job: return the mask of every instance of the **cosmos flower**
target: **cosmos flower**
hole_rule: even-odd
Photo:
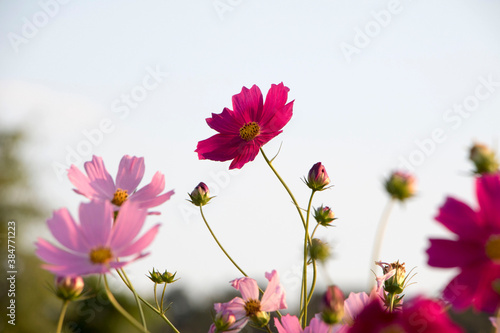
[[[75,192],[84,196],[92,200],[104,200],[112,203],[115,211],[118,211],[123,203],[127,201],[131,201],[139,203],[139,207],[143,209],[147,209],[158,206],[166,201],[174,194],[173,190],[160,195],[165,187],[165,179],[162,173],[156,172],[150,184],[136,190],[144,175],[145,169],[144,158],[131,157],[125,154],[120,162],[116,179],[116,184],[106,169],[101,157],[93,156],[92,161],[86,162],[84,165],[87,175],[84,174],[73,164],[68,171],[68,177],[72,184],[76,187]],[[159,214],[159,212],[149,212],[149,214]]]
[[[430,239],[430,246],[427,251],[429,265],[435,267],[449,268],[458,267],[461,271],[447,286],[443,292],[444,299],[452,303],[457,309],[462,310],[470,306],[480,311],[494,313],[500,303],[500,178],[500,173],[481,176],[475,180],[477,199],[479,206],[476,210],[461,201],[448,197],[435,219],[456,235],[453,239]]]
[[[244,317],[238,319],[229,308],[230,308],[233,301],[231,301],[227,303],[218,303],[214,304],[214,308],[216,313],[214,319],[214,324],[212,324],[209,330],[209,333],[233,333],[238,332],[246,325],[247,321]]]
[[[281,324],[277,317],[274,319],[275,325],[279,333],[342,333],[346,332],[347,328],[343,325],[338,324],[332,325],[327,324],[320,319],[320,315],[316,315],[310,322],[308,326],[304,329],[301,328],[298,318],[295,316],[287,315],[281,317]]]
[[[439,302],[421,297],[415,299],[406,303],[400,311],[389,312],[378,300],[374,299],[369,303],[357,317],[353,325],[349,328],[348,333],[378,333],[383,332],[406,333],[458,333],[463,331],[449,319],[443,307]]]
[[[46,222],[53,236],[64,248],[57,247],[40,237],[36,243],[36,253],[38,257],[47,263],[43,267],[59,276],[75,277],[82,275],[107,273],[112,269],[118,269],[133,261],[146,255],[143,251],[154,239],[159,229],[159,225],[154,226],[140,237],[138,235],[144,223],[147,214],[145,210],[139,208],[139,203],[125,202],[121,208],[121,212],[115,220],[112,204],[107,201],[92,201],[88,203],[81,203],[79,210],[79,217],[80,223],[76,223],[66,208],[55,211],[52,217]]]
[[[200,159],[207,159],[217,161],[225,161],[232,160],[229,169],[242,168],[246,163],[254,160],[260,148],[273,138],[282,132],[282,129],[292,117],[293,109],[293,101],[286,104],[289,89],[282,84],[272,85],[266,97],[265,104],[260,89],[255,85],[250,89],[243,87],[241,93],[233,96],[232,101],[234,111],[226,108],[219,114],[212,113],[212,117],[206,119],[208,126],[220,133],[199,142],[195,151]]]
[[[230,281],[233,287],[241,292],[242,297],[236,297],[227,303],[222,303],[221,307],[231,312],[235,317],[235,321],[238,322],[241,328],[245,326],[249,319],[255,324],[262,327],[268,324],[270,318],[269,313],[278,310],[287,308],[285,297],[285,293],[283,288],[279,281],[279,274],[274,270],[270,273],[266,273],[265,275],[269,282],[261,300],[259,300],[259,288],[256,281],[252,278],[246,277],[241,278]]]

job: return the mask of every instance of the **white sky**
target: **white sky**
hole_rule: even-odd
[[[185,200],[189,191],[202,180],[210,184],[217,197],[205,210],[211,226],[238,263],[253,277],[263,280],[264,271],[279,270],[292,306],[298,298],[298,277],[294,274],[301,261],[302,225],[289,199],[260,156],[238,172],[227,172],[229,162],[198,161],[195,150],[197,142],[215,134],[203,120],[231,105],[231,96],[256,83],[265,94],[272,83],[284,82],[290,89],[290,100],[295,99],[294,116],[281,135],[264,147],[270,156],[284,143],[275,164],[304,207],[310,193],[300,180],[315,162],[323,161],[335,187],[317,195],[314,205],[331,205],[337,216],[336,227],[318,233],[334,247],[335,258],[327,264],[326,271],[342,289],[367,287],[370,253],[377,223],[387,199],[381,187],[383,178],[400,164],[400,158],[417,157],[418,142],[428,141],[435,129],[441,129],[443,138],[415,170],[419,183],[418,196],[393,212],[381,257],[386,261],[401,260],[418,272],[410,293],[423,292],[435,296],[454,272],[427,268],[425,252],[429,237],[450,235],[432,219],[448,193],[475,204],[466,150],[474,139],[497,146],[499,137],[500,83],[499,2],[490,0],[474,1],[283,1],[116,1],[96,2],[74,1],[54,6],[55,1],[0,2],[0,120],[2,128],[23,125],[29,129],[32,145],[23,152],[31,167],[39,192],[51,210],[66,206],[74,213],[83,198],[73,193],[65,176],[61,181],[53,170],[53,163],[65,164],[68,148],[76,150],[86,139],[83,133],[99,127],[103,119],[109,119],[113,129],[92,146],[87,161],[92,153],[103,157],[109,171],[114,175],[122,154],[145,156],[146,174],[144,186],[158,169],[166,175],[167,190],[174,188],[177,194],[161,207],[162,215],[148,219],[164,223],[149,257],[129,267],[130,274],[143,291],[150,290],[144,274],[153,267],[178,271],[179,285],[191,289],[194,295],[209,295],[214,289],[230,288],[227,281],[240,276],[216,246],[197,213]],[[160,83],[132,108],[126,108],[121,96],[138,90],[150,70],[169,74],[158,77]],[[471,113],[447,113],[456,105],[478,102],[477,93],[481,99]],[[33,242],[40,233],[49,236],[43,220],[40,228],[21,236]],[[341,48],[348,44],[359,49],[347,59]],[[223,4],[227,10],[221,14],[214,5]],[[358,37],[366,28],[371,37]],[[326,281],[321,277],[319,292]]]

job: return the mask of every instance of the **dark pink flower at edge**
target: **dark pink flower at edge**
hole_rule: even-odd
[[[383,332],[400,333],[458,333],[463,332],[460,328],[449,319],[443,307],[439,302],[421,297],[418,297],[404,304],[402,311],[388,312],[384,306],[376,299],[372,300],[357,317],[352,327],[349,328],[348,333],[379,333]]]
[[[120,162],[115,182],[107,170],[101,157],[93,156],[92,161],[86,162],[84,166],[87,176],[83,173],[73,164],[68,171],[68,178],[75,187],[74,191],[92,200],[108,201],[112,203],[115,211],[119,210],[121,205],[126,201],[130,201],[138,203],[140,208],[147,209],[158,206],[168,200],[174,194],[173,190],[163,194],[159,194],[165,189],[165,178],[162,173],[156,172],[151,182],[137,191],[137,188],[143,177],[145,171],[144,158],[132,157],[125,155]],[[159,212],[148,212],[150,214],[159,214]]]
[[[217,161],[225,161],[232,160],[229,169],[240,168],[248,162],[253,161],[259,152],[259,149],[273,138],[282,132],[282,129],[292,117],[293,109],[293,102],[286,103],[289,89],[282,84],[272,85],[266,97],[265,103],[263,103],[263,96],[259,88],[255,85],[250,89],[243,87],[240,93],[232,97],[233,110],[226,108],[219,114],[212,113],[212,117],[206,119],[208,126],[220,133],[199,142],[195,151],[200,159],[207,159]]]
[[[427,262],[430,266],[446,268],[458,267],[461,271],[447,286],[443,292],[444,299],[452,303],[456,309],[463,310],[470,306],[477,310],[491,313],[495,312],[500,303],[500,173],[484,175],[476,179],[476,193],[479,206],[476,210],[456,199],[448,197],[435,219],[456,235],[455,239],[430,239],[430,246],[427,251],[429,257]]]

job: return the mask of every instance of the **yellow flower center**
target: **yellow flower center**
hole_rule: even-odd
[[[490,237],[490,238],[487,242],[485,248],[486,253],[489,258],[493,260],[500,260],[500,235],[494,235]]]
[[[244,307],[246,312],[246,316],[251,316],[257,314],[260,310],[261,305],[259,300],[249,299],[251,300],[246,301]]]
[[[90,261],[94,264],[103,264],[109,262],[113,257],[113,253],[112,255],[111,249],[103,247],[98,247],[93,249],[92,249],[89,256],[90,257]]]
[[[259,125],[255,122],[251,122],[244,125],[244,126],[240,128],[240,136],[243,140],[248,141],[252,140],[260,134],[260,129]]]
[[[111,202],[116,205],[119,206],[120,206],[127,200],[128,196],[127,190],[123,190],[119,188],[118,188],[114,194],[113,198]]]

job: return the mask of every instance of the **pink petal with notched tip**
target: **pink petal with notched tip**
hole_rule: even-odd
[[[287,308],[285,297],[285,292],[282,286],[279,281],[279,274],[274,270],[270,273],[266,273],[265,275],[269,282],[261,301],[261,308],[263,311],[270,312],[278,310]]]
[[[137,158],[126,155],[122,157],[120,162],[116,179],[116,187],[123,190],[127,190],[129,195],[137,188],[144,175],[145,171],[144,157]]]
[[[91,248],[99,246],[107,246],[109,243],[111,229],[113,221],[113,207],[111,203],[107,201],[99,201],[95,200],[88,203],[82,203],[79,208],[80,230],[88,245]]]
[[[92,161],[84,163],[84,167],[90,180],[89,183],[96,191],[104,195],[109,198],[113,198],[114,193],[116,189],[112,178],[106,169],[104,165],[103,161],[101,157],[93,156]]]
[[[122,249],[117,249],[115,255],[118,257],[126,257],[138,253],[142,252],[146,247],[150,245],[155,238],[159,230],[160,225],[158,224],[153,227],[154,228],[149,229],[146,233],[133,243],[129,245]]]
[[[67,248],[73,251],[78,252],[85,252],[89,246],[87,240],[82,234],[80,228],[76,223],[66,208],[64,208],[54,212],[52,218],[48,219],[47,222],[50,231],[57,241]]]
[[[243,300],[247,301],[251,299],[256,300],[260,299],[259,298],[259,291],[257,283],[254,279],[248,277],[244,277],[242,278],[236,279],[230,282],[233,287],[241,292],[241,293]]]

